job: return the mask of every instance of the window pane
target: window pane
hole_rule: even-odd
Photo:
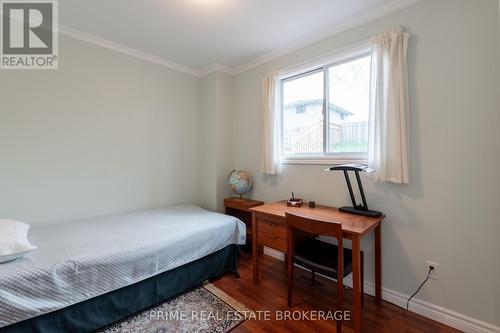
[[[286,154],[298,154],[323,153],[323,83],[323,72],[322,71],[283,82],[283,152]]]
[[[370,57],[368,56],[329,68],[329,117],[328,121],[329,141],[327,146],[328,152],[367,152],[368,142],[367,144],[368,130],[367,125],[369,101],[370,67]]]

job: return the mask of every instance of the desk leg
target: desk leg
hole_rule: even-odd
[[[381,225],[375,228],[375,297],[377,305],[381,305],[382,301],[382,265],[381,242]]]
[[[353,279],[353,296],[354,312],[352,316],[354,323],[354,331],[357,333],[361,332],[362,322],[361,294],[361,269],[360,238],[356,237],[352,239]]]
[[[252,253],[253,275],[253,283],[257,285],[259,281],[258,263],[260,252],[259,250],[260,248],[257,242],[257,223],[255,213],[252,213]]]

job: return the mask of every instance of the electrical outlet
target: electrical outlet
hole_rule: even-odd
[[[439,264],[431,261],[426,261],[427,273],[432,265],[433,269],[430,274],[430,278],[433,279],[437,280],[439,278],[438,275],[438,270]]]

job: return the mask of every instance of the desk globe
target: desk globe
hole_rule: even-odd
[[[240,196],[240,198],[251,190],[253,184],[251,175],[247,171],[234,169],[230,173],[228,177],[228,182],[233,193],[234,193]]]

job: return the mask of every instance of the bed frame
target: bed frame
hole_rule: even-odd
[[[235,245],[229,245],[223,249],[197,260],[174,269],[160,274],[139,282],[73,305],[68,307],[1,328],[0,333],[26,333],[30,332],[45,333],[88,333],[104,327],[133,314],[140,312],[154,305],[162,302],[201,284],[205,281],[215,279],[229,273],[237,274],[237,261],[239,257],[239,247]]]

